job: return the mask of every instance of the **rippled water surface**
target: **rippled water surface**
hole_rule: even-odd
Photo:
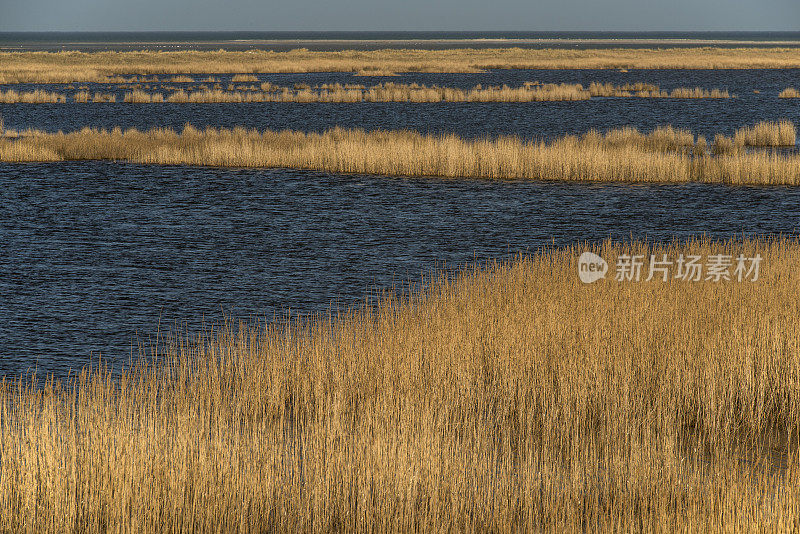
[[[281,170],[146,166],[106,162],[66,162],[54,164],[0,164],[0,374],[17,374],[32,366],[62,376],[100,353],[117,367],[158,331],[176,329],[193,332],[228,318],[270,320],[275,314],[321,312],[364,302],[366,295],[404,285],[437,268],[457,268],[471,262],[508,258],[543,245],[642,237],[662,241],[705,233],[720,237],[800,232],[800,188],[703,185],[644,185],[390,178]],[[531,79],[546,82],[651,82],[666,90],[681,86],[727,89],[738,97],[730,100],[598,99],[583,102],[408,104],[0,104],[6,127],[70,131],[82,127],[138,127],[203,125],[319,131],[335,126],[453,132],[468,138],[512,134],[531,139],[631,125],[647,130],[666,123],[710,136],[763,120],[788,118],[800,124],[800,101],[776,98],[780,89],[799,84],[800,71],[549,71],[498,71],[481,74],[416,74],[387,78],[358,78],[342,73],[258,76],[278,84],[395,81],[470,87],[479,84],[518,86]],[[69,93],[63,85],[41,87]],[[89,84],[92,91],[110,88]]]
[[[35,86],[73,96],[79,85],[95,92],[117,92],[117,103],[0,104],[0,112],[8,129],[36,128],[51,131],[71,131],[87,126],[109,128],[115,127],[144,129],[166,126],[178,129],[189,123],[194,125],[320,131],[337,126],[376,129],[411,129],[423,132],[453,132],[466,137],[482,137],[509,134],[529,138],[549,138],[596,129],[603,131],[624,126],[633,126],[646,131],[667,123],[712,138],[717,133],[729,135],[737,128],[765,120],[791,119],[800,125],[800,99],[778,99],[779,92],[790,86],[800,87],[800,70],[633,70],[626,72],[587,69],[583,70],[500,70],[477,74],[447,74],[415,73],[389,77],[360,77],[347,73],[259,74],[259,80],[286,86],[302,83],[313,85],[338,82],[371,85],[383,82],[432,84],[468,88],[478,84],[520,86],[526,81],[549,83],[580,83],[587,87],[593,81],[620,85],[639,82],[654,83],[667,92],[677,87],[725,88],[737,98],[712,99],[594,98],[586,101],[513,103],[233,103],[199,104],[177,103],[136,104],[121,102],[126,89],[106,84],[78,84],[70,90],[63,85],[36,84]],[[20,90],[32,90],[32,83],[6,86]],[[223,87],[227,87],[231,75],[219,75]],[[171,94],[158,86],[145,90]],[[198,84],[166,83],[171,88]]]
[[[36,363],[40,370],[62,374],[87,362],[88,355],[100,352],[113,363],[125,363],[137,339],[145,341],[158,330],[180,327],[193,331],[228,316],[247,319],[272,318],[275,313],[324,311],[361,302],[373,288],[388,289],[415,280],[435,267],[456,267],[475,261],[509,257],[550,243],[563,244],[633,236],[661,240],[705,233],[726,237],[734,233],[796,233],[800,219],[800,189],[732,187],[701,185],[619,185],[394,178],[278,170],[251,170],[148,166],[95,162],[70,162],[54,164],[0,164],[0,338],[0,373],[17,373]]]

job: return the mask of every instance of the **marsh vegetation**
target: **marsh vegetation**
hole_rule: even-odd
[[[77,374],[66,382],[3,382],[0,388],[0,529],[11,531],[101,532],[230,531],[398,532],[456,530],[469,532],[775,530],[796,530],[800,500],[797,439],[800,426],[800,343],[797,338],[800,243],[782,239],[650,245],[638,242],[589,247],[613,264],[619,257],[762,256],[759,280],[616,282],[612,276],[588,286],[577,279],[577,257],[584,247],[546,249],[507,264],[468,268],[456,275],[442,275],[403,297],[390,297],[338,315],[226,327],[199,338],[176,340],[154,360],[140,360],[115,377],[100,367]]]
[[[148,51],[122,52],[0,52],[0,83],[37,83],[110,82],[116,79],[138,79],[159,76],[192,76],[226,73],[239,74],[242,81],[257,73],[349,72],[361,75],[381,76],[404,72],[480,72],[492,69],[718,69],[800,68],[800,49],[794,48],[716,48],[613,49],[588,49],[580,50],[501,48],[495,49],[397,50],[321,52],[298,49],[285,52],[261,51],[182,51],[170,52]]]
[[[526,82],[520,87],[477,85],[468,89],[414,83],[408,84],[383,83],[371,86],[335,83],[317,85],[297,84],[293,87],[281,86],[266,81],[257,85],[231,85],[224,91],[219,83],[213,90],[204,85],[186,88],[161,86],[172,93],[145,91],[140,83],[135,84],[134,89],[124,93],[122,100],[127,103],[233,103],[256,102],[336,102],[345,103],[368,102],[408,102],[412,103],[455,102],[523,102],[589,100],[593,97],[694,99],[699,98],[731,98],[727,90],[695,88],[676,88],[671,91],[664,91],[654,84],[634,83],[620,85],[592,82],[587,88],[580,84],[545,84],[537,82]],[[68,94],[38,89],[33,91],[18,91],[13,89],[0,92],[0,103],[48,103],[69,101]],[[71,96],[72,102],[115,102],[117,95],[97,92],[92,97],[86,88]]]
[[[685,130],[662,126],[644,134],[630,127],[602,133],[593,130],[581,136],[568,136],[550,141],[528,141],[513,136],[493,139],[467,139],[452,135],[426,135],[411,131],[370,131],[336,128],[320,133],[207,128],[203,131],[187,125],[181,133],[166,128],[148,131],[84,129],[70,133],[49,133],[40,131],[8,132],[0,139],[0,161],[123,160],[137,163],[245,167],[277,167],[385,175],[554,180],[646,182],[686,182],[693,181],[744,184],[800,184],[800,156],[794,151],[778,152],[771,147],[795,147],[797,131],[790,121],[755,124],[738,130],[732,137],[717,135],[712,143]]]

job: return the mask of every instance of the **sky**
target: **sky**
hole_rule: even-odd
[[[359,0],[283,0],[279,2],[258,0],[0,0],[0,31],[202,31],[206,30],[235,31],[370,31],[393,30],[428,31],[774,31],[800,31],[800,0],[403,0],[381,1]]]

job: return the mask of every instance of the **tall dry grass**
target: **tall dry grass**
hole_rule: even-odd
[[[724,98],[732,98],[727,90],[714,89],[708,90],[701,88],[676,88],[669,92],[662,90],[656,85],[641,82],[625,84],[621,86],[616,86],[610,83],[601,84],[593,81],[588,88],[591,96],[616,97],[664,98],[686,99],[701,98],[711,98],[715,99]]]
[[[336,102],[340,103],[375,102],[519,102],[587,100],[593,97],[687,98],[730,98],[728,92],[717,89],[707,90],[700,88],[677,88],[670,92],[660,90],[657,86],[649,84],[628,84],[621,86],[593,83],[586,89],[580,84],[544,84],[529,82],[520,87],[513,88],[506,85],[485,87],[478,85],[470,89],[412,84],[384,83],[368,87],[352,84],[324,84],[313,88],[305,84],[296,84],[291,88],[264,82],[258,86],[235,86],[231,83],[227,90],[203,88],[196,90],[166,86],[161,88],[174,91],[165,97],[164,93],[142,91],[141,86],[124,94],[123,101],[133,103],[232,103],[255,102]],[[11,90],[5,99],[9,102],[66,102],[66,95],[38,90],[20,93]],[[96,99],[87,98],[85,89],[74,96],[76,102],[111,102],[108,96],[95,93]]]
[[[799,529],[800,479],[798,440],[800,428],[799,242],[786,240],[715,243],[700,240],[682,245],[606,244],[594,249],[613,265],[624,254],[672,258],[718,254],[763,258],[759,281],[617,282],[611,279],[584,286],[577,278],[577,257],[584,248],[549,249],[506,265],[492,265],[437,279],[404,299],[383,299],[375,305],[335,315],[240,328],[229,326],[197,340],[176,342],[154,362],[141,361],[119,375],[84,370],[65,384],[51,380],[37,386],[7,381],[0,385],[0,527],[5,531],[56,532],[599,532],[793,531]]]
[[[232,77],[231,81],[235,83],[242,82],[258,82],[258,78],[251,74],[237,74]]]
[[[394,84],[390,83],[367,87],[344,86],[339,84],[328,84],[324,87],[313,88],[306,86],[292,88],[276,86],[268,83],[262,85],[263,90],[234,90],[176,91],[165,99],[170,102],[197,102],[208,103],[231,102],[336,102],[340,103],[373,102],[520,102],[582,100],[590,99],[590,94],[579,85],[569,84],[552,84],[514,88],[506,86],[498,87],[485,87],[477,86],[471,89],[465,89],[414,84]]]
[[[4,103],[8,104],[15,103],[63,103],[67,101],[65,95],[40,89],[29,91],[19,91],[10,89],[5,91],[0,90],[0,103]]]
[[[73,95],[73,101],[80,103],[87,103],[91,102],[96,103],[112,103],[116,101],[116,95],[112,94],[107,94],[96,92],[93,95],[87,91],[80,91]]]
[[[793,88],[790,87],[785,89],[779,94],[779,98],[800,98],[800,93],[797,89]]]
[[[257,73],[322,72],[350,72],[365,75],[384,75],[403,72],[478,72],[490,69],[589,68],[615,69],[700,68],[800,68],[800,51],[796,48],[709,48],[628,49],[591,49],[583,50],[507,48],[487,49],[339,51],[328,52],[299,49],[283,52],[251,50],[247,51],[142,51],[120,52],[14,52],[0,53],[0,83],[36,82],[40,83],[105,82],[125,77],[139,79],[156,75],[237,73],[243,75]]]
[[[778,122],[762,122],[750,127],[741,128],[736,131],[733,140],[735,145],[742,146],[795,146],[796,142],[796,129],[793,123],[787,120],[783,120]]]
[[[731,98],[727,91],[681,88],[668,92],[662,91],[656,86],[633,92],[627,88],[635,85],[617,87],[610,84],[592,84],[587,90],[581,84],[528,84],[515,88],[506,85],[484,87],[479,85],[469,89],[411,84],[384,83],[369,87],[351,85],[327,84],[313,88],[307,86],[291,88],[264,83],[260,92],[253,87],[248,91],[178,91],[166,97],[169,102],[463,102],[519,102],[587,100],[594,96],[668,98]]]
[[[160,93],[150,93],[137,89],[137,90],[126,92],[123,97],[123,102],[130,103],[151,103],[164,102],[164,96]]]
[[[704,138],[695,138],[691,132],[662,126],[647,134],[628,127],[603,134],[593,131],[581,136],[569,136],[549,142],[524,140],[514,137],[491,139],[466,139],[453,135],[424,135],[410,131],[366,131],[336,128],[320,134],[289,131],[259,131],[240,128],[198,130],[188,125],[181,134],[169,129],[111,131],[86,128],[73,133],[18,132],[0,139],[0,161],[104,160],[124,160],[141,163],[251,167],[282,167],[346,173],[363,173],[384,175],[556,180],[650,182],[680,182],[695,181],[746,184],[800,184],[800,155],[744,148],[748,146],[783,146],[793,142],[794,128],[790,123],[765,123],[737,131],[733,138],[718,136],[710,150]],[[730,145],[720,149],[723,140]]]

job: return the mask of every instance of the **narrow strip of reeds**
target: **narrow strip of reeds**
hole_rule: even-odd
[[[663,98],[687,99],[694,98],[709,98],[713,99],[732,98],[727,90],[714,89],[708,90],[701,88],[677,88],[669,92],[661,90],[657,85],[639,82],[618,86],[608,83],[602,84],[594,82],[589,86],[588,90],[592,96],[615,97]]]
[[[731,98],[727,91],[679,88],[668,93],[655,86],[644,84],[633,84],[619,87],[608,84],[593,84],[586,90],[581,84],[543,84],[533,83],[514,88],[505,85],[484,87],[479,85],[469,89],[411,84],[400,84],[386,83],[368,87],[360,85],[325,84],[313,88],[306,85],[297,84],[292,88],[278,86],[266,82],[261,84],[260,91],[255,87],[230,86],[228,91],[214,90],[187,91],[179,90],[166,97],[168,102],[217,103],[256,102],[302,102],[309,103],[332,102],[345,103],[368,102],[398,102],[421,103],[450,102],[522,102],[587,100],[594,97],[687,98]]]
[[[242,82],[258,82],[258,78],[256,76],[249,74],[237,74],[231,77],[231,81],[235,83]]]
[[[39,89],[31,91],[18,91],[11,89],[4,91],[0,90],[0,103],[63,103],[67,101],[65,95]]]
[[[800,91],[794,88],[790,87],[785,89],[779,94],[779,98],[800,98]]]
[[[121,84],[155,83],[159,82],[159,77],[155,76],[135,75],[131,76],[117,75],[110,75],[101,79],[91,80],[80,80],[85,81],[98,83]]]
[[[150,93],[139,90],[135,90],[124,94],[123,101],[127,103],[155,103],[164,102],[164,96],[160,93]]]
[[[202,132],[188,125],[181,134],[168,129],[155,129],[148,132],[86,129],[71,133],[24,132],[14,139],[7,137],[0,143],[0,160],[15,161],[108,159],[157,164],[299,168],[334,172],[410,176],[471,177],[475,178],[647,182],[678,182],[697,181],[748,184],[800,184],[800,156],[795,153],[784,154],[744,150],[745,146],[784,146],[789,140],[788,123],[768,123],[740,130],[730,141],[731,150],[716,150],[719,141],[707,152],[705,139],[695,140],[690,132],[661,127],[646,135],[630,128],[606,133],[590,132],[580,137],[570,136],[549,142],[523,140],[513,137],[480,140],[464,139],[454,135],[424,135],[410,131],[363,131],[337,128],[321,133],[259,131],[236,128],[231,130],[208,128]]]
[[[520,87],[514,88],[505,85],[484,87],[479,85],[469,89],[411,84],[385,83],[368,87],[352,84],[324,84],[313,88],[306,84],[296,84],[291,88],[264,82],[259,86],[229,85],[228,90],[202,88],[194,91],[172,86],[161,85],[161,89],[173,91],[165,97],[164,93],[142,91],[149,86],[137,84],[135,90],[125,93],[122,101],[130,103],[157,103],[166,101],[174,103],[229,103],[252,102],[336,103],[381,102],[433,103],[438,102],[522,102],[587,100],[592,97],[687,98],[731,98],[727,91],[679,88],[670,92],[662,91],[656,86],[648,84],[630,84],[621,86],[593,83],[586,90],[581,84],[551,84],[527,83]],[[10,103],[20,102],[35,103],[66,102],[66,95],[38,90],[29,92],[8,91],[4,101]],[[89,90],[85,89],[73,96],[76,102],[111,102],[112,96],[95,92],[95,98],[86,97]]]
[[[116,96],[113,94],[107,94],[96,92],[93,95],[87,91],[81,91],[73,95],[73,101],[80,103],[86,103],[90,102],[97,103],[112,103],[116,101]]]

